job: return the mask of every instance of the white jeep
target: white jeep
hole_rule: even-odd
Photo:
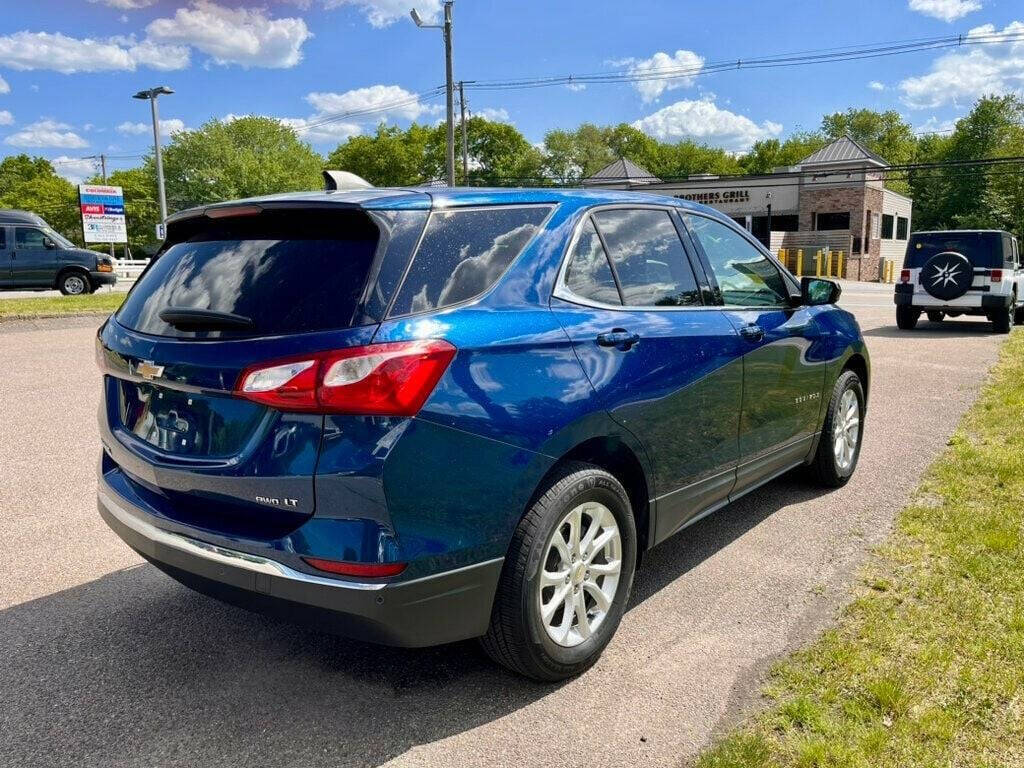
[[[1024,323],[1024,274],[1017,239],[1008,232],[995,230],[959,230],[949,231],[916,232],[910,238],[899,283],[895,285],[895,299],[898,328],[907,330],[914,329],[923,311],[931,322],[961,315],[982,315],[988,317],[997,333],[1008,333],[1015,323]]]

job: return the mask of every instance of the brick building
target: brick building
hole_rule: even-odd
[[[844,276],[853,279],[878,280],[883,259],[901,262],[911,228],[912,200],[885,187],[884,170],[890,164],[849,137],[840,138],[793,166],[776,169],[771,175],[735,176],[695,175],[682,181],[664,182],[628,161],[619,160],[585,180],[583,186],[657,192],[706,204],[725,212],[771,249],[802,249],[809,255],[822,248],[845,252]],[[805,271],[814,269],[808,257]]]

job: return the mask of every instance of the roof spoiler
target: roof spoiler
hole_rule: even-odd
[[[326,191],[342,191],[372,188],[374,186],[361,177],[353,173],[339,170],[322,170]]]

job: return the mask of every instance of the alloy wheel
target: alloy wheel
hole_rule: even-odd
[[[836,412],[833,433],[833,442],[836,464],[839,470],[845,472],[849,470],[853,463],[860,437],[860,405],[856,393],[851,389],[847,389],[843,394]]]
[[[615,517],[609,509],[601,503],[589,501],[576,506],[566,514],[555,528],[545,548],[537,594],[539,613],[548,636],[561,647],[573,647],[584,642],[601,626],[610,611],[619,586],[623,550],[621,534]]]

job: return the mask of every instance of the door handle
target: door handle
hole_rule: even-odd
[[[597,336],[597,342],[600,346],[611,347],[615,347],[626,350],[639,341],[639,335],[620,328],[616,328],[609,332],[602,333]]]
[[[759,326],[755,324],[749,324],[741,328],[739,332],[744,339],[751,341],[761,341],[764,337],[764,330]]]

